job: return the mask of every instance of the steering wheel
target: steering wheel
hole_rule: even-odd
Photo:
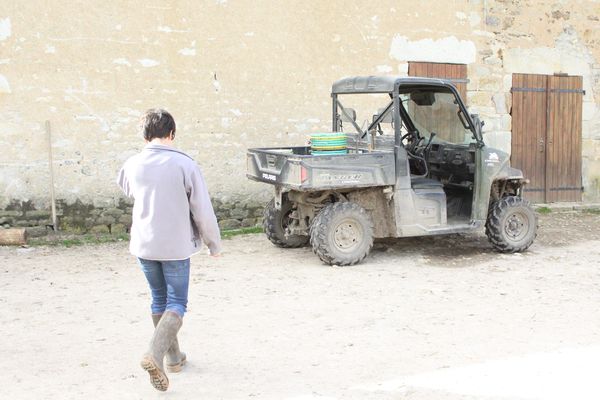
[[[422,146],[418,146],[427,138],[418,136],[418,131],[410,131],[401,137],[401,141],[407,140],[407,143],[405,147],[407,152],[407,155],[416,162],[415,167],[421,164],[421,168],[424,172],[419,176],[427,176],[429,171],[426,158],[427,152],[431,144],[432,136],[428,143]]]
[[[405,141],[403,140],[410,138],[408,137],[413,137],[413,138],[417,136],[417,131],[409,131],[401,137],[401,142]]]
[[[419,151],[419,144],[426,138],[422,137],[419,137],[415,134],[418,132],[414,131],[416,132],[410,132],[404,135],[401,140],[407,139],[407,143],[406,148],[409,155],[420,155],[421,151]]]

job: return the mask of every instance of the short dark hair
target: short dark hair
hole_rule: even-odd
[[[141,121],[144,140],[150,141],[155,138],[166,138],[171,133],[175,134],[176,126],[174,119],[170,113],[163,109],[149,109],[144,114]]]

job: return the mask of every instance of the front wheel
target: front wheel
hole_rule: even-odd
[[[491,204],[488,212],[488,216],[486,224],[486,235],[496,250],[505,253],[512,253],[526,250],[533,242],[537,234],[537,217],[529,202],[517,196],[510,196],[502,198],[498,201]]]
[[[314,219],[311,225],[310,241],[315,253],[325,264],[345,266],[357,264],[368,255],[373,245],[373,224],[369,215],[359,204],[348,202],[340,202],[326,205]]]

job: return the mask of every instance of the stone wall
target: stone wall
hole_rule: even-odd
[[[133,205],[130,201],[122,200],[113,207],[96,207],[92,204],[79,201],[70,204],[61,200],[56,203],[56,211],[59,230],[74,233],[110,233],[114,234],[129,233],[131,222],[131,214]],[[0,211],[0,228],[21,227],[27,228],[28,232],[32,237],[44,234],[52,229],[52,214],[50,208],[40,209],[31,201],[13,201]],[[256,226],[261,224],[262,218],[263,206],[255,201],[248,201],[248,199],[239,199],[233,202],[225,203],[221,200],[213,199],[213,206],[222,230]]]
[[[122,196],[114,182],[121,164],[144,146],[137,130],[137,120],[145,109],[159,106],[170,110],[178,123],[177,145],[200,163],[224,225],[247,224],[259,214],[253,210],[267,202],[272,189],[245,179],[245,148],[304,143],[310,133],[330,130],[330,83],[350,75],[406,75],[409,61],[451,62],[468,64],[468,104],[486,120],[486,144],[510,151],[511,143],[510,90],[512,73],[565,73],[584,76],[583,145],[583,180],[585,201],[600,201],[600,41],[599,0],[475,0],[443,1],[382,0],[376,3],[357,0],[305,1],[151,0],[144,2],[101,1],[72,1],[68,7],[58,0],[3,3],[0,15],[0,210],[9,210],[12,204],[30,204],[34,211],[49,210],[50,183],[46,121],[50,122],[56,195],[63,209],[80,203],[92,210],[121,210]],[[238,207],[239,202],[253,206]]]

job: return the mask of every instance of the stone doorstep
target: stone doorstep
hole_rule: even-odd
[[[558,211],[556,212],[565,211],[578,211],[591,209],[594,210],[600,210],[600,203],[571,202],[560,202],[556,203],[533,203],[533,208],[547,208],[553,211]]]

